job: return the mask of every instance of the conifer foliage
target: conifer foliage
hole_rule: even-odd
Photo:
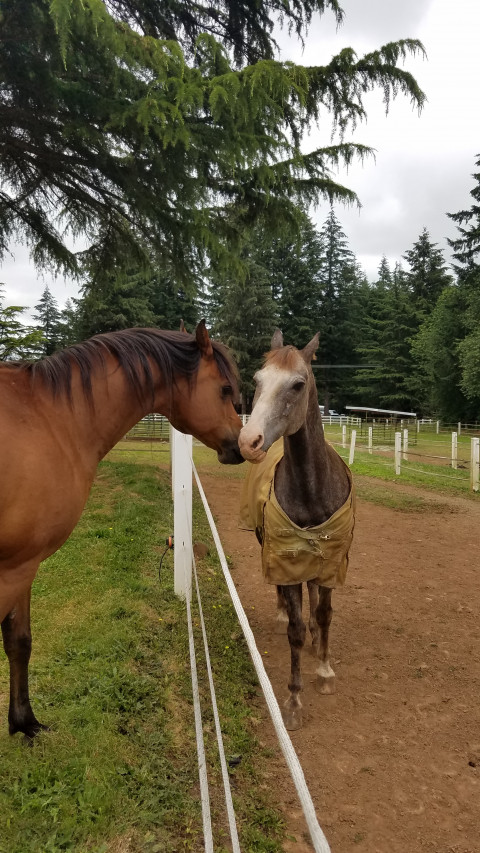
[[[273,221],[295,221],[298,201],[307,203],[321,198],[355,200],[355,194],[333,180],[331,167],[369,153],[363,145],[343,142],[304,152],[299,145],[305,130],[317,120],[320,109],[326,109],[343,135],[364,116],[363,94],[379,86],[387,103],[400,92],[420,108],[425,97],[412,75],[401,66],[407,56],[424,50],[418,41],[406,40],[389,44],[360,58],[348,47],[323,66],[305,67],[276,60],[272,26],[281,20],[301,37],[313,14],[326,12],[343,17],[337,0],[271,0],[200,3],[133,0],[2,0],[0,70],[0,171],[3,187],[0,197],[0,256],[14,237],[30,244],[35,262],[78,272],[82,265],[97,273],[142,262],[171,267],[185,281],[191,280],[205,253],[215,257],[235,250],[237,233],[224,211],[236,208],[237,229],[266,212]],[[76,255],[66,237],[78,237],[86,248]]]

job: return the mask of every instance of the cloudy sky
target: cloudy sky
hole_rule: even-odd
[[[328,13],[312,26],[303,51],[296,40],[281,36],[282,57],[308,65],[324,64],[344,47],[353,47],[359,55],[399,38],[419,38],[425,46],[428,59],[407,59],[406,68],[413,73],[428,99],[420,116],[403,97],[394,100],[387,117],[379,93],[373,93],[364,100],[369,120],[345,138],[376,148],[376,158],[339,175],[339,180],[356,191],[362,204],[361,210],[339,206],[336,210],[351,247],[370,278],[374,277],[383,253],[394,264],[416,240],[425,226],[433,239],[448,254],[446,238],[456,236],[456,228],[445,214],[470,207],[475,155],[480,153],[480,107],[478,94],[480,90],[480,0],[342,0],[346,20],[338,32],[332,15]],[[69,296],[78,295],[73,282],[37,275],[24,248],[12,247],[14,257],[6,258],[0,269],[0,280],[6,284],[6,304],[35,306],[47,282],[62,307]],[[330,144],[330,134],[327,115],[324,126],[312,132],[306,147]],[[312,214],[320,227],[329,211],[324,204]]]

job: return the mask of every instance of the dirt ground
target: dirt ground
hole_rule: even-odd
[[[304,693],[304,727],[291,734],[321,823],[333,853],[480,853],[480,504],[459,498],[437,498],[425,492],[428,512],[405,512],[359,500],[354,543],[346,585],[333,596],[334,614],[331,631],[332,662],[337,678],[337,695],[324,697],[315,692],[315,658],[306,651],[303,657]],[[233,559],[232,573],[280,704],[286,699],[290,657],[287,637],[275,634],[275,591],[261,579],[260,550],[254,535],[236,528],[241,482],[202,473],[202,483],[218,525],[225,552]],[[260,739],[278,753],[269,772],[291,838],[284,847],[288,853],[306,853],[312,849],[306,838],[303,817],[266,710]],[[409,487],[392,485],[391,489],[407,491]]]

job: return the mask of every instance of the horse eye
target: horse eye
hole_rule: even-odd
[[[223,398],[225,398],[233,396],[233,389],[231,385],[226,385],[224,386],[223,386],[221,391],[222,397]]]
[[[292,386],[293,391],[300,392],[305,387],[305,383],[301,381],[297,382]]]

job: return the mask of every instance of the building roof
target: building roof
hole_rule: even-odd
[[[416,413],[393,410],[389,410],[369,407],[363,406],[345,406],[346,410],[377,414],[380,415],[394,415],[406,417],[416,417]]]

